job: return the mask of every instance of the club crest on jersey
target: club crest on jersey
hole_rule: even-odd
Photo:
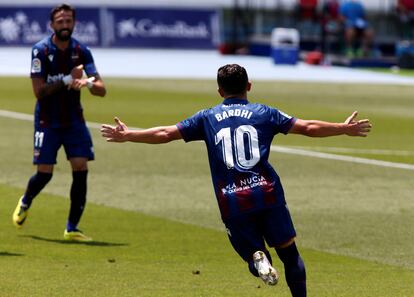
[[[35,56],[36,57],[39,51],[37,50],[39,49],[34,49],[33,52],[33,56]]]
[[[32,60],[32,64],[31,71],[33,73],[40,73],[41,71],[41,62],[39,58],[35,58]]]
[[[48,57],[51,63],[53,60],[54,56],[50,54]]]

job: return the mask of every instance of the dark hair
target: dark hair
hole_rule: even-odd
[[[67,4],[62,4],[60,5],[55,7],[51,10],[50,15],[50,21],[53,22],[54,20],[54,16],[59,12],[63,10],[64,11],[68,11],[72,12],[73,19],[75,20],[75,10],[71,5]]]
[[[221,88],[226,95],[236,95],[243,94],[246,90],[248,83],[248,76],[245,68],[237,64],[228,64],[223,66],[218,69],[217,77],[217,81],[219,88]]]

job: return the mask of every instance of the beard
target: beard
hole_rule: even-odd
[[[62,29],[58,31],[55,31],[55,34],[58,40],[59,39],[61,41],[67,41],[71,38],[72,32],[72,30],[68,29]],[[67,34],[64,34],[65,33]]]

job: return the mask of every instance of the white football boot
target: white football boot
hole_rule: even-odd
[[[264,252],[260,251],[258,251],[253,254],[254,266],[257,270],[260,277],[264,282],[265,284],[270,285],[276,285],[278,283],[279,275],[277,271],[274,267],[272,267],[266,256]]]

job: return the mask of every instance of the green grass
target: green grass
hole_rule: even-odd
[[[67,213],[67,199],[71,178],[70,169],[61,150],[53,179],[31,209],[27,228],[17,233],[10,221],[12,211],[34,169],[30,166],[32,146],[32,123],[0,117],[0,169],[0,195],[4,198],[0,210],[0,296],[159,296],[260,296],[274,294],[289,296],[284,281],[279,288],[266,288],[249,275],[245,266],[233,251],[223,230],[212,189],[204,145],[199,143],[185,144],[181,142],[158,146],[131,144],[107,144],[96,130],[92,130],[97,160],[90,163],[88,195],[89,203],[80,227],[98,241],[93,245],[65,244],[61,240]],[[281,176],[289,205],[298,233],[298,242],[307,266],[310,296],[357,296],[412,297],[414,290],[414,206],[414,171],[272,153],[270,160]],[[306,119],[317,118],[342,122],[354,109],[373,121],[374,129],[368,138],[337,137],[326,139],[313,139],[292,135],[276,137],[274,144],[281,145],[330,148],[377,149],[414,152],[412,132],[414,117],[413,87],[308,84],[257,82],[250,96],[251,100],[271,104],[290,114]],[[108,97],[101,99],[84,94],[83,101],[88,121],[110,122],[115,114],[133,127],[173,124],[201,109],[219,103],[214,81],[123,80],[107,79]],[[1,77],[0,108],[32,114],[34,102],[29,79]],[[414,164],[414,155],[365,154],[357,156]],[[199,269],[202,274],[192,274]]]
[[[2,243],[0,248],[1,278],[0,286],[1,296],[178,296],[182,297],[207,296],[261,296],[265,295],[290,296],[284,280],[275,288],[267,287],[249,275],[244,263],[236,256],[226,238],[225,232],[198,227],[144,215],[139,213],[89,204],[83,222],[84,229],[96,238],[95,242],[88,244],[69,243],[62,240],[62,232],[68,201],[51,195],[40,194],[23,229],[16,231],[9,219],[0,221],[0,239]],[[306,261],[310,296],[412,296],[414,271],[338,255],[302,248],[302,255]],[[1,217],[10,219],[10,213],[21,190],[5,186],[0,186],[2,201]],[[275,260],[277,266],[282,267],[279,261]]]
[[[390,73],[403,76],[412,77],[414,76],[414,70],[412,69],[407,69],[389,68],[374,68],[369,70],[373,71],[378,72]]]

